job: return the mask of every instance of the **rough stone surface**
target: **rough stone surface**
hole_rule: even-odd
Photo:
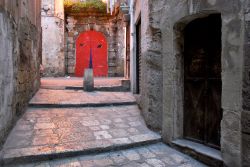
[[[18,1],[14,2],[5,0],[1,0],[0,3],[0,75],[0,149],[3,142],[11,127],[15,122],[17,117],[21,115],[28,102],[32,96],[37,91],[40,84],[39,77],[39,68],[41,57],[41,29],[40,6],[41,4],[39,0],[30,1],[26,0]]]
[[[144,147],[140,147],[131,149],[100,154],[96,154],[87,156],[79,156],[77,157],[58,160],[45,161],[43,162],[28,164],[17,165],[7,166],[5,167],[41,167],[39,166],[46,167],[78,167],[107,167],[107,166],[126,167],[171,167],[169,166],[176,167],[206,167],[206,165],[202,164],[187,156],[181,153],[174,150],[162,143],[158,143],[160,144],[155,144]]]
[[[142,28],[142,69],[143,73],[142,78],[142,93],[139,97],[139,101],[147,124],[154,128],[162,129],[162,133],[164,141],[171,143],[174,139],[183,138],[183,112],[184,96],[183,91],[184,87],[183,74],[183,30],[187,24],[196,19],[208,16],[209,14],[221,13],[222,23],[222,52],[221,56],[222,64],[222,100],[223,118],[221,124],[221,151],[224,162],[226,166],[242,166],[242,163],[247,164],[249,157],[245,156],[242,162],[242,156],[249,152],[247,145],[248,138],[246,133],[241,126],[248,126],[248,118],[245,118],[243,123],[241,119],[249,114],[242,115],[243,107],[248,113],[249,103],[249,73],[248,50],[249,36],[248,32],[249,16],[249,1],[219,0],[186,0],[164,1],[160,0],[150,1],[131,1],[133,13],[132,18],[134,25],[137,20],[136,16],[141,10]],[[246,139],[241,139],[243,135]],[[132,38],[136,37],[133,34]]]
[[[60,153],[76,151],[81,151],[98,148],[103,149],[110,146],[129,144],[151,140],[159,140],[161,136],[151,131],[146,127],[143,119],[140,115],[140,112],[137,106],[124,106],[122,107],[111,107],[87,108],[45,109],[47,108],[39,109],[28,109],[21,119],[19,120],[9,136],[3,148],[3,158],[11,158],[15,157],[40,155],[52,153]],[[117,122],[118,119],[121,120]]]
[[[45,77],[41,78],[41,88],[48,89],[64,89],[67,87],[82,87],[84,80],[83,78],[75,77],[68,77],[70,78],[64,77],[55,77],[57,78],[49,77]],[[115,77],[110,77],[108,78],[94,78],[94,83],[95,87],[112,87],[121,86],[123,81],[123,78]],[[124,86],[129,87],[129,85],[125,84],[124,85]]]
[[[42,0],[42,4],[41,8],[42,18],[41,22],[42,26],[43,33],[42,38],[42,49],[43,47],[42,54],[43,76],[64,76],[65,72],[64,45],[64,8],[63,1],[57,0]]]
[[[135,98],[133,96],[130,92],[96,92],[98,91],[93,92],[89,92],[70,90],[62,90],[44,89],[40,89],[35,96],[31,99],[30,104],[34,105],[51,104],[57,104],[61,105],[66,104],[89,104],[112,103],[131,102],[135,102]]]
[[[156,17],[160,17],[157,15],[154,17],[149,14],[156,12],[149,7],[148,1],[137,0],[131,2],[134,9],[131,20],[133,20],[135,25],[141,18],[141,37],[142,35],[141,44],[141,75],[141,91],[138,98],[138,103],[142,109],[143,115],[146,121],[148,126],[156,130],[161,130],[162,122],[162,65],[161,42],[160,40],[161,36],[160,26],[156,27],[153,22]],[[131,54],[133,55],[136,54],[136,49],[137,45],[133,39]],[[132,91],[136,92],[135,87],[136,83],[135,81],[137,76],[132,76]],[[132,69],[132,75],[136,69],[136,61],[132,55],[131,60],[134,62],[131,67]],[[136,31],[132,29],[133,38],[136,38]],[[154,1],[149,3],[155,3]],[[152,21],[152,23],[148,21]]]
[[[75,16],[69,13],[67,15],[67,22],[66,26],[68,31],[66,32],[65,39],[65,48],[66,54],[65,52],[66,59],[65,61],[67,73],[73,76],[75,72],[76,52],[76,40],[80,34],[86,31],[90,31],[89,23],[95,23],[93,30],[103,33],[106,38],[108,45],[108,77],[124,77],[124,61],[126,52],[125,51],[125,32],[121,13],[117,16],[112,17],[104,15],[105,16],[94,16],[90,17],[86,16]]]
[[[93,69],[85,69],[84,76],[84,83],[83,88],[84,86],[84,90],[90,92],[94,90],[94,82]]]

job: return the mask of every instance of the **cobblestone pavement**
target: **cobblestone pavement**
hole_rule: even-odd
[[[89,103],[93,104],[106,103],[114,103],[131,102],[135,102],[135,98],[134,97],[131,93],[127,92],[97,92],[99,91],[91,92],[85,92],[81,90],[75,91],[77,90],[58,90],[44,89],[40,89],[32,99],[29,104],[82,104]]]
[[[164,144],[160,143],[147,146],[136,148],[119,151],[111,152],[100,154],[84,156],[80,156],[72,158],[62,159],[42,162],[23,165],[13,165],[16,167],[204,167],[206,166],[193,159],[185,155],[170,148]]]
[[[58,78],[50,77],[44,77],[42,78],[41,79],[41,84],[42,88],[57,88],[74,87],[82,87],[83,85],[83,78],[75,77],[65,78],[67,77],[56,77]],[[121,84],[121,80],[124,78],[116,77],[112,78],[112,77],[110,78],[96,78],[94,79],[94,83],[96,87],[107,86],[120,86]]]
[[[156,133],[149,130],[144,123],[143,119],[140,115],[140,111],[136,105],[131,106],[113,107],[87,108],[41,109],[35,109],[29,108],[22,118],[19,120],[9,136],[3,150],[5,159],[10,159],[18,157],[36,155],[70,152],[75,151],[80,151],[92,149],[101,149],[113,146],[126,145],[146,141],[159,140],[160,136]]]
[[[204,165],[181,153],[172,149],[160,142],[162,137],[159,134],[148,129],[141,115],[138,106],[134,104],[135,100],[134,96],[128,92],[89,92],[70,90],[44,89],[40,89],[30,102],[30,106],[25,113],[17,123],[8,137],[4,146],[0,153],[0,163],[12,165],[14,167],[72,167],[76,167],[80,166],[85,167],[115,166],[130,167],[161,167],[165,166],[176,167],[203,167]],[[74,104],[91,104],[106,104],[101,107],[96,105],[91,105],[91,107],[84,107]],[[50,108],[45,108],[42,104],[58,104]],[[52,83],[58,83],[58,79],[55,81],[48,81]],[[32,164],[20,165],[25,162]],[[42,161],[40,160],[51,160],[52,161]],[[67,104],[72,104],[70,108]],[[30,163],[35,161],[40,163]],[[120,151],[111,151],[113,150],[122,150]]]

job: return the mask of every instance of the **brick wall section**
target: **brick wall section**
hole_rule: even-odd
[[[18,1],[0,0],[0,72],[0,149],[8,133],[18,117],[22,114],[30,99],[38,89],[40,84],[40,76],[39,69],[41,58],[41,35],[40,0],[22,0]]]

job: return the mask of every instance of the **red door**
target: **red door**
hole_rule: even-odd
[[[81,78],[84,74],[84,70],[85,68],[89,68],[89,66],[91,59],[90,57],[92,56],[92,65],[95,78],[96,77],[106,77],[108,73],[107,56],[107,42],[105,37],[102,33],[95,31],[86,31],[79,36],[76,42],[76,58],[75,75]]]

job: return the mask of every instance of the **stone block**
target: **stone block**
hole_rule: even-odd
[[[140,155],[135,151],[133,150],[127,150],[129,151],[124,151],[122,152],[123,154],[128,160],[132,161],[139,160],[140,159]]]
[[[84,90],[89,92],[94,91],[94,80],[93,69],[85,69],[84,74],[84,86],[83,84]]]
[[[74,41],[73,37],[68,37],[68,42],[70,43],[74,43]]]
[[[35,129],[51,129],[55,128],[55,125],[52,123],[37,123],[34,128]]]
[[[72,50],[74,46],[72,45],[74,44],[68,44],[68,49],[71,50]]]
[[[240,116],[238,112],[228,110],[224,110],[223,113],[224,113],[224,117],[222,122],[222,126],[226,129],[230,130],[232,132],[239,131],[240,129]]]
[[[105,139],[110,139],[113,137],[106,131],[96,131],[98,132],[94,132],[94,137],[95,135],[96,140]]]
[[[246,134],[243,134],[242,137],[242,150],[243,148],[242,152],[243,150],[242,156],[243,154],[242,162],[243,160],[242,165],[244,167],[245,167],[249,166],[250,162],[250,135]]]
[[[250,111],[243,111],[242,116],[242,122],[241,120],[242,126],[242,132],[249,133],[250,133]]]
[[[69,59],[75,59],[75,54],[71,52],[68,52],[68,56],[67,54],[68,58]]]
[[[125,79],[121,80],[121,82],[122,86],[129,89],[130,87],[130,80],[128,79]]]
[[[69,59],[68,62],[68,66],[74,66],[75,64],[75,60],[73,59]]]
[[[70,66],[69,68],[68,66],[68,73],[73,74],[75,72],[75,68]]]

